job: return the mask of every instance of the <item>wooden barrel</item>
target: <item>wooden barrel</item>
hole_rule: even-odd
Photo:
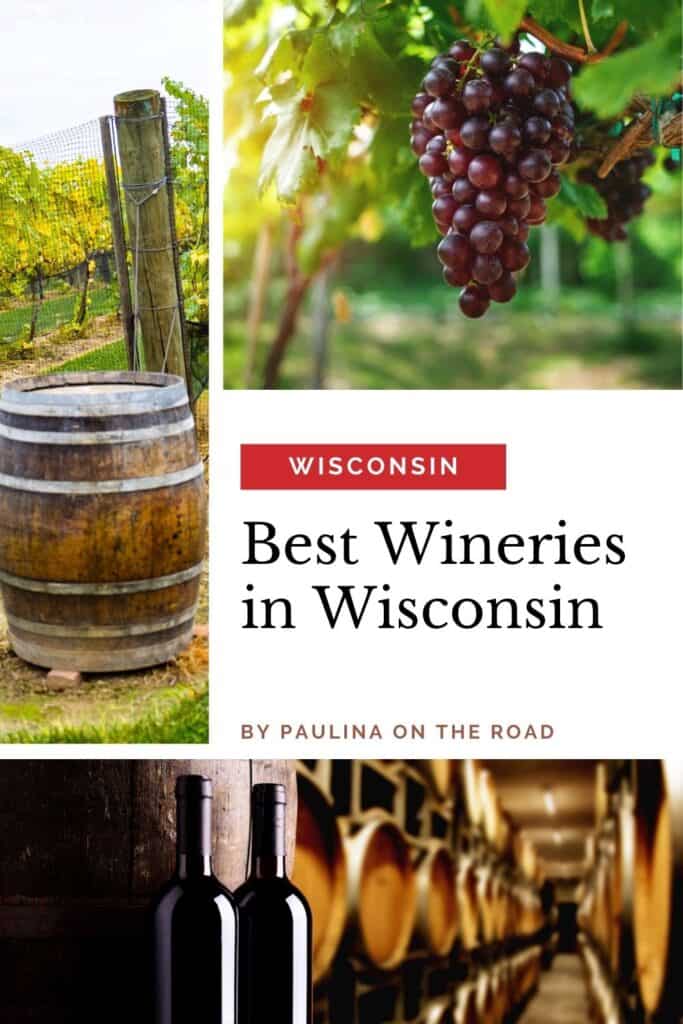
[[[478,1024],[477,1007],[477,986],[471,982],[459,985],[455,993],[455,1002],[453,1016],[453,1020],[454,1024]]]
[[[625,788],[620,795],[615,821],[613,857],[610,864],[609,879],[609,958],[613,974],[620,982],[627,983],[631,980],[635,964],[635,954],[633,924],[635,835],[635,825],[632,796]]]
[[[458,910],[460,939],[465,950],[472,950],[480,944],[481,930],[480,907],[478,895],[478,882],[476,866],[470,858],[463,856],[458,859],[456,878],[456,890]]]
[[[150,373],[109,372],[50,375],[7,383],[0,397],[0,580],[12,647],[22,659],[45,667],[100,672],[135,669],[168,661],[190,643],[205,545],[206,521],[205,487],[185,385],[180,377]]]
[[[595,776],[595,821],[596,829],[600,829],[603,822],[608,817],[609,809],[608,775],[606,762],[600,762],[596,765]]]
[[[526,834],[521,831],[516,831],[513,837],[512,844],[514,860],[520,870],[527,879],[531,881],[535,878],[538,865],[538,860],[535,848],[532,842]]]
[[[542,915],[541,904],[539,896],[529,889],[523,888],[518,890],[517,896],[518,904],[517,929],[520,935],[532,935],[542,926]]]
[[[460,763],[460,784],[466,817],[471,825],[478,826],[482,823],[483,810],[481,796],[481,785],[480,781],[481,767],[478,761],[471,759],[462,759]]]
[[[447,996],[443,996],[429,1001],[421,1008],[415,1024],[452,1024],[453,1019],[452,1012],[453,1007],[451,998]]]
[[[479,775],[481,812],[484,833],[490,844],[495,847],[500,840],[501,816],[501,811],[499,800],[492,773],[486,769],[481,769]]]
[[[313,981],[318,981],[326,974],[334,959],[344,932],[347,914],[346,899],[347,876],[344,846],[338,822],[331,803],[312,778],[300,772],[297,777],[299,809],[296,838],[296,858],[292,881],[304,894],[311,908],[313,919]]]
[[[416,937],[419,943],[435,956],[445,956],[451,951],[457,935],[459,918],[457,902],[455,861],[445,844],[435,841],[419,854],[416,870],[417,902],[416,927]]]
[[[499,937],[498,929],[499,923],[500,880],[493,869],[488,865],[480,865],[477,874],[477,894],[483,939],[486,944],[496,941]]]
[[[683,1000],[683,972],[680,967],[683,944],[683,761],[652,761],[636,761],[635,787],[634,931],[638,982],[643,1003],[649,1015],[659,1014],[662,1019],[668,1019],[667,1014],[679,1013]]]
[[[455,762],[449,759],[420,759],[409,762],[419,771],[434,793],[439,799],[445,800],[455,795]]]
[[[604,853],[599,856],[595,869],[593,881],[595,896],[593,909],[592,934],[607,957],[609,955],[611,912],[610,898],[611,894],[609,871],[609,862]]]
[[[0,1020],[20,1024],[49,1020],[50,1024],[78,1024],[93,1020],[94,1005],[99,1024],[149,1024],[142,997],[150,975],[144,928],[150,899],[173,873],[175,853],[174,789],[176,776],[189,772],[207,775],[213,780],[214,862],[217,876],[233,890],[244,880],[249,832],[249,762],[241,761],[193,760],[189,761],[115,760],[4,760],[0,774],[0,829],[3,838],[0,877],[0,956],[2,960]],[[296,791],[294,763],[284,761],[254,761],[254,781],[284,782],[288,790],[288,861],[292,863],[296,825]]]
[[[478,1024],[499,1024],[498,1020],[496,1016],[497,1008],[494,976],[490,970],[482,970],[477,978],[476,984],[477,998],[476,996],[477,1017]]]
[[[392,969],[402,962],[408,949],[414,926],[416,910],[416,885],[409,847],[403,834],[396,824],[383,815],[369,818],[355,834],[345,839],[347,857],[349,924],[360,950],[375,967],[384,970]]]

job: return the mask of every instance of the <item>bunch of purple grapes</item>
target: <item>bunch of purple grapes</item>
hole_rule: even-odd
[[[460,40],[433,61],[412,104],[411,147],[419,159],[419,169],[428,178],[434,200],[432,208],[435,224],[443,237],[437,249],[446,284],[462,288],[459,301],[462,312],[471,319],[483,316],[492,301],[509,302],[516,294],[515,272],[525,269],[530,258],[527,242],[530,226],[542,224],[546,217],[546,200],[559,193],[561,182],[556,168],[569,160],[574,136],[575,114],[569,95],[572,68],[564,59],[535,52],[520,54],[517,42],[506,48],[496,44],[477,48],[466,40]]]
[[[609,242],[625,241],[628,237],[625,226],[629,221],[643,212],[645,202],[651,194],[651,188],[640,180],[646,169],[654,164],[656,158],[650,149],[624,160],[617,164],[604,179],[599,178],[594,168],[582,168],[577,176],[583,184],[591,185],[603,198],[607,207],[607,219],[587,219],[587,225],[591,233]]]

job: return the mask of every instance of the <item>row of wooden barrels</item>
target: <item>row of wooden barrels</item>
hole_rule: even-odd
[[[516,936],[532,936],[544,923],[539,895],[529,883],[521,883],[493,861],[479,860],[468,854],[455,855],[444,841],[410,839],[385,811],[372,811],[356,822],[338,818],[327,795],[307,773],[298,774],[298,816],[294,880],[307,897],[314,915],[314,974],[317,981],[326,974],[342,945],[383,971],[394,969],[403,961],[412,945],[434,956],[447,956],[458,941],[465,951]]]
[[[539,947],[532,947],[511,957],[500,960],[493,966],[480,971],[475,978],[460,985],[452,996],[442,996],[427,1002],[420,1012],[417,1024],[503,1024],[515,1010],[526,1002],[537,987],[541,969],[541,951]]]
[[[654,1020],[679,1019],[666,1015],[680,1012],[683,1002],[680,961],[683,944],[683,762],[651,760],[634,762],[632,778],[623,783],[620,792],[614,796],[610,815],[604,821],[596,841],[594,863],[584,887],[579,909],[579,923],[598,956],[590,961],[590,974],[594,981],[593,989],[603,992],[606,986],[616,990],[627,988],[636,981],[645,1012]]]
[[[537,884],[542,882],[542,868],[534,845],[521,829],[515,827],[509,815],[504,809],[492,772],[476,759],[441,759],[412,762],[414,767],[428,779],[437,798],[451,800],[461,808],[465,819],[472,828],[480,832],[487,842],[500,856],[510,859],[527,879]]]

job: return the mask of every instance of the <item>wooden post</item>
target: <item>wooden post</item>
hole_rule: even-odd
[[[165,371],[183,377],[190,391],[191,383],[187,378],[183,344],[182,309],[173,248],[174,242],[168,204],[163,119],[160,94],[153,90],[138,90],[117,95],[114,100],[123,189],[125,193],[129,244],[133,253],[133,282],[132,291],[133,311],[140,328],[144,370]]]
[[[117,276],[119,284],[120,308],[129,370],[134,370],[136,365],[135,338],[135,329],[130,290],[122,213],[119,194],[111,130],[111,118],[103,115],[100,119],[100,127],[106,182],[111,223],[114,254]]]
[[[171,158],[171,145],[168,121],[166,99],[162,96],[161,101],[162,123],[162,134],[164,146],[164,162],[167,181],[166,190],[171,230],[172,247],[171,251],[173,259],[176,278],[181,330],[185,367],[185,377],[187,382],[188,392],[191,402],[196,398],[193,393],[192,358],[190,343],[186,321],[179,256],[177,227],[175,213],[175,191]]]
[[[258,237],[254,254],[249,292],[249,309],[247,323],[247,341],[244,382],[244,387],[248,389],[252,387],[255,371],[259,337],[271,264],[273,227],[267,222],[262,227]]]
[[[559,299],[560,287],[560,262],[559,233],[556,225],[544,225],[540,233],[540,247],[541,281],[544,306],[554,312]]]
[[[332,318],[332,312],[330,298],[330,287],[333,270],[332,265],[327,265],[320,274],[315,283],[312,301],[313,309],[312,350],[312,376],[311,385],[313,389],[323,389],[328,357],[329,336]]]

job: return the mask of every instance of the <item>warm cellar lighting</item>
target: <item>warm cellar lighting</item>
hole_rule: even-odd
[[[562,842],[562,835],[560,831],[556,831],[553,833],[553,837],[554,843],[559,846]]]
[[[556,806],[554,796],[551,788],[549,787],[544,790],[544,801],[547,812],[550,815],[556,815]]]

